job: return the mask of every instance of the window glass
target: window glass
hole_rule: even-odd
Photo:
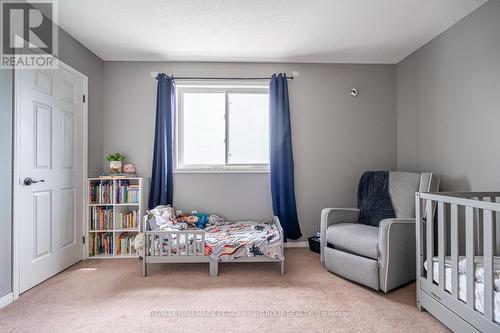
[[[183,97],[183,156],[185,165],[225,165],[225,93],[185,93]]]
[[[228,160],[229,164],[265,164],[269,163],[269,131],[268,94],[234,93],[229,93],[228,113],[229,119],[228,123],[229,127],[228,134]]]

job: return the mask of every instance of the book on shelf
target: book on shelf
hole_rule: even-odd
[[[90,183],[89,196],[89,202],[92,204],[112,204],[112,182],[108,181],[97,181]]]
[[[123,233],[118,236],[116,240],[116,255],[136,255],[136,251],[134,246],[133,245],[134,240],[137,234],[125,233]]]
[[[118,228],[121,229],[131,229],[136,228],[138,227],[138,223],[140,219],[138,210],[130,210],[132,211],[123,212],[119,213],[118,220]]]
[[[116,203],[139,203],[139,193],[140,189],[139,184],[131,184],[129,180],[117,180],[116,199]]]
[[[92,207],[90,226],[90,230],[109,230],[113,229],[113,218],[114,212],[112,207]]]
[[[89,237],[89,256],[106,255],[113,255],[113,233],[95,233]]]

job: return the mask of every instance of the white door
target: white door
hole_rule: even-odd
[[[83,99],[85,79],[76,75],[67,66],[49,70],[17,70],[15,75],[16,85],[16,112],[17,140],[18,200],[15,207],[17,211],[19,230],[19,292],[25,291],[82,259],[83,225],[83,206],[84,116]]]

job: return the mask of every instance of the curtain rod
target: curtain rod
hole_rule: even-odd
[[[174,79],[181,80],[269,80],[272,78],[270,77],[180,77],[174,76]],[[294,78],[299,76],[299,72],[294,71],[291,76],[287,76],[287,79],[293,80]],[[156,78],[157,76],[160,72],[151,72],[151,77]]]

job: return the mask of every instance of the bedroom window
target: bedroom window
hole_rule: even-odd
[[[269,168],[269,97],[267,85],[249,85],[243,86],[214,86],[189,86],[177,85],[177,92],[177,154],[177,171],[196,172],[267,172]]]

